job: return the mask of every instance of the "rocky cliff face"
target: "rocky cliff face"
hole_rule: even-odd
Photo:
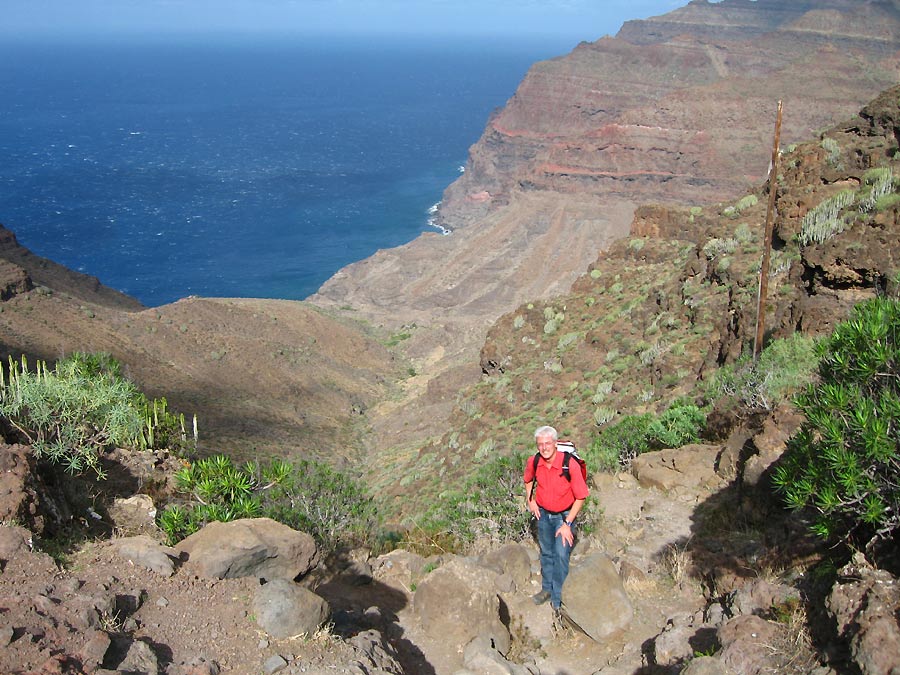
[[[395,443],[434,433],[436,420],[444,419],[456,401],[452,391],[479,376],[471,364],[489,323],[522,302],[559,295],[615,240],[626,235],[636,205],[647,203],[698,205],[736,197],[766,177],[778,98],[784,101],[783,147],[848,117],[898,78],[900,59],[900,10],[895,2],[836,0],[826,1],[725,0],[718,3],[698,1],[664,16],[626,24],[617,36],[579,45],[568,55],[534,65],[506,107],[492,118],[470,154],[464,175],[446,190],[439,215],[440,224],[453,231],[452,236],[424,235],[404,247],[381,252],[336,274],[311,301],[391,326],[416,325],[405,347],[419,374],[407,405],[394,406],[378,426]]]
[[[441,214],[445,226],[462,227],[486,211],[507,204],[515,190],[585,194],[596,198],[598,207],[613,198],[626,198],[637,203],[666,201],[691,202],[725,198],[748,188],[766,173],[776,100],[785,100],[784,138],[789,142],[807,137],[811,130],[827,127],[897,80],[896,53],[900,46],[900,12],[893,2],[801,2],[726,0],[720,3],[696,2],[659,18],[627,23],[616,37],[582,44],[565,57],[535,64],[507,106],[491,122],[472,151],[467,173],[448,190]]]

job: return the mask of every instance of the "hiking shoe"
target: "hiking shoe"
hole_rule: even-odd
[[[545,603],[550,599],[551,595],[549,591],[543,590],[532,596],[533,601],[537,605],[541,605]]]

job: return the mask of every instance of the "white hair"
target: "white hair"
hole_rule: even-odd
[[[558,432],[554,427],[545,425],[540,427],[536,430],[534,435],[535,439],[546,436],[551,436],[554,441],[558,441]]]

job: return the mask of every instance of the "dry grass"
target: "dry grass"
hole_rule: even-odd
[[[623,583],[626,593],[630,596],[639,598],[647,596],[658,591],[660,587],[659,581],[655,578],[649,575],[642,578],[634,577],[627,578]]]
[[[805,606],[798,598],[791,598],[774,608],[775,616],[779,626],[779,633],[774,643],[768,646],[778,664],[777,672],[781,673],[794,674],[808,673],[816,667],[818,663],[812,643]]]
[[[661,562],[663,568],[669,576],[676,587],[683,588],[688,579],[692,564],[691,555],[686,545],[669,544],[662,553]]]

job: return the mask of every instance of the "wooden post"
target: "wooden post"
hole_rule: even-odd
[[[768,275],[774,224],[774,212],[777,189],[777,182],[779,145],[782,117],[782,101],[778,100],[772,156],[769,178],[769,195],[766,218],[763,252],[763,256],[761,264],[758,297],[756,331],[753,349],[753,356],[754,360],[758,357],[761,350],[764,336],[765,320],[765,307],[768,290]]]

